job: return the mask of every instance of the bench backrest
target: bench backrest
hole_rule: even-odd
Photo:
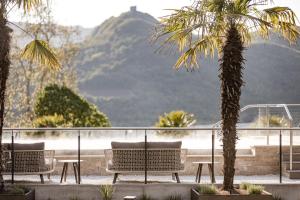
[[[145,155],[145,142],[133,143],[126,143],[112,142],[112,169],[122,171],[145,171],[145,159],[147,159],[147,171],[175,171],[182,170],[183,168],[181,153],[182,153],[181,146],[181,142],[147,142],[147,154]]]

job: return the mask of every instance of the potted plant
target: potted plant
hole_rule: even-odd
[[[244,82],[243,77],[244,65],[245,61],[244,54],[245,48],[258,35],[267,40],[270,34],[274,32],[282,36],[291,43],[296,43],[300,35],[296,22],[297,18],[295,14],[289,7],[277,7],[260,9],[256,6],[267,5],[272,0],[220,0],[216,1],[208,0],[195,0],[191,6],[187,6],[175,10],[168,16],[161,18],[161,24],[157,29],[157,41],[161,42],[160,38],[164,39],[163,45],[170,45],[172,49],[176,44],[181,54],[174,67],[178,69],[182,66],[191,71],[199,66],[199,56],[201,55],[214,57],[217,54],[219,58],[219,73],[221,97],[221,132],[223,147],[223,158],[224,162],[223,169],[224,180],[220,191],[236,196],[236,189],[234,183],[236,152],[236,145],[238,138],[236,127],[239,118],[241,93]],[[211,195],[213,200],[217,195]],[[242,195],[244,199],[246,195]]]
[[[35,200],[35,190],[31,189],[21,186],[11,185],[13,186],[6,186],[2,192],[0,194],[0,200]]]
[[[213,185],[199,185],[197,188],[193,188],[192,191],[191,196],[191,200],[208,200],[212,199],[217,200],[223,200],[225,195],[227,200],[237,200],[241,199],[246,200],[273,200],[273,195],[265,191],[263,186],[245,183],[243,183],[237,188],[235,188],[233,192],[229,193],[230,192],[220,190]]]

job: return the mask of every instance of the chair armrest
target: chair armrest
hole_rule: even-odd
[[[181,162],[184,163],[186,162],[187,154],[188,150],[186,149],[181,149]]]

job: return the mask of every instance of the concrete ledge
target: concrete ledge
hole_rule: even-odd
[[[114,193],[113,200],[122,200],[124,196],[130,195],[141,196],[142,194],[146,194],[158,200],[163,200],[170,195],[180,194],[184,200],[190,200],[191,188],[196,187],[198,184],[185,184],[163,183],[140,184],[128,183],[123,183],[114,185]],[[49,200],[49,198],[52,200],[67,200],[76,197],[83,200],[100,200],[99,185],[89,185],[40,185],[32,186],[36,191],[36,200]],[[300,184],[266,184],[265,187],[267,191],[272,193],[278,195],[286,200],[295,200],[299,199],[300,195]]]

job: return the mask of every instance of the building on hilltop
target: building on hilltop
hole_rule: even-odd
[[[131,6],[130,8],[130,12],[137,12],[137,6]]]

